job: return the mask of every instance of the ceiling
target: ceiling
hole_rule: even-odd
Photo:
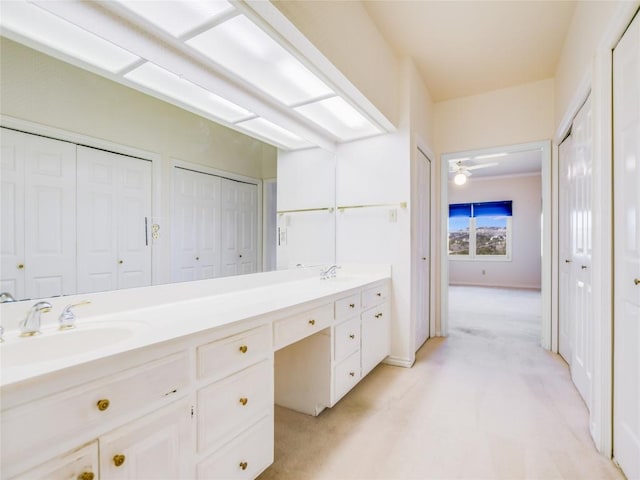
[[[379,0],[362,2],[370,16],[398,56],[409,56],[414,60],[435,102],[472,95],[553,77],[565,37],[571,21],[576,2],[556,0],[548,1],[434,1]]]
[[[480,165],[491,165],[484,168],[471,169],[471,179],[497,177],[513,175],[537,174],[541,173],[542,165],[542,153],[540,149],[512,152],[499,152],[484,156],[486,158],[478,158],[482,153],[453,155],[449,159],[449,164],[460,162],[464,167],[472,167]],[[449,178],[452,180],[456,173],[449,171]]]

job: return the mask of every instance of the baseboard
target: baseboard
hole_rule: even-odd
[[[411,368],[413,365],[414,361],[412,361],[406,358],[402,357],[388,356],[382,363],[393,366],[397,366],[407,368]]]
[[[519,285],[511,284],[507,285],[501,284],[477,283],[463,282],[450,282],[449,285],[452,286],[468,286],[477,287],[500,288],[520,289],[533,290],[541,290],[541,285]]]

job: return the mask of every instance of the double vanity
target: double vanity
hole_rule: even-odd
[[[274,461],[274,403],[314,416],[334,405],[390,352],[390,275],[389,266],[342,270],[335,278],[319,279],[316,269],[256,274],[237,279],[218,279],[186,284],[77,296],[77,300],[92,300],[84,315],[78,307],[76,328],[58,331],[54,321],[43,326],[41,335],[21,338],[17,329],[7,328],[1,348],[1,477],[7,479],[81,479],[143,478],[184,479],[189,478],[254,479]],[[2,314],[17,312],[14,304]]]

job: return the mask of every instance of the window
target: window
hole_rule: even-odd
[[[511,260],[511,235],[512,201],[499,201],[497,202],[487,202],[456,204],[449,205],[449,222],[448,231],[449,255],[451,259],[480,260]]]

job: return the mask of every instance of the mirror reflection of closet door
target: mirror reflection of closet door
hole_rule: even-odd
[[[222,275],[226,276],[253,273],[257,271],[257,185],[225,179],[222,179],[221,187],[222,197],[221,211],[222,215]]]
[[[178,282],[214,278],[220,276],[220,177],[192,171],[177,167],[174,170],[174,202],[172,220],[172,281]]]
[[[88,147],[77,146],[77,211],[78,231],[77,235],[78,265],[78,293],[85,293],[151,285],[151,245],[150,241],[151,199],[151,162]]]
[[[49,297],[75,293],[76,286],[75,189],[76,149],[74,144],[2,128],[1,149],[2,198],[0,204],[2,254],[1,259],[1,291],[11,293],[16,299]]]

